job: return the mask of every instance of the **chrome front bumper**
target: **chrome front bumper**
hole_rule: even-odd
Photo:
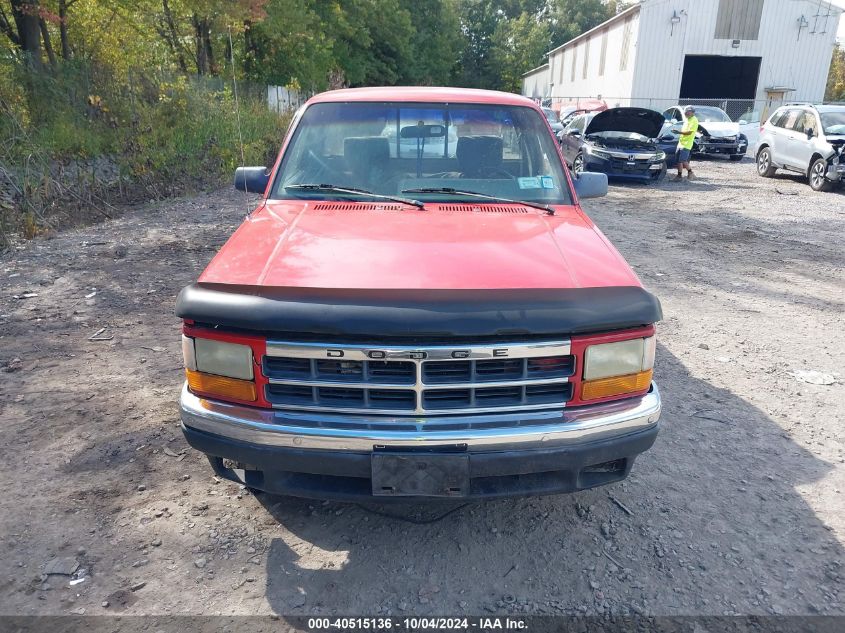
[[[205,432],[220,437],[261,446],[338,451],[372,451],[375,446],[412,447],[463,445],[471,452],[559,447],[609,439],[653,428],[657,425],[661,410],[661,399],[656,385],[652,383],[650,391],[641,397],[608,403],[546,411],[532,411],[504,414],[464,415],[444,420],[443,415],[432,418],[418,417],[361,416],[283,411],[228,404],[197,397],[184,386],[180,399],[181,419],[184,427]],[[403,431],[393,428],[401,425]]]

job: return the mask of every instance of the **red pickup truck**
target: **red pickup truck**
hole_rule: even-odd
[[[433,88],[375,88],[332,91],[314,97],[296,113],[274,167],[238,168],[235,187],[264,194],[260,203],[222,248],[196,282],[182,290],[177,301],[187,378],[180,398],[182,427],[190,446],[207,454],[217,475],[271,493],[334,499],[481,498],[576,491],[625,479],[637,455],[651,447],[657,435],[661,401],[652,377],[660,304],[580,207],[578,199],[607,193],[605,175],[584,173],[572,180],[547,121],[537,104],[517,95],[476,90]]]

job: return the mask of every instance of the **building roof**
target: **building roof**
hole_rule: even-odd
[[[545,69],[548,69],[549,65],[548,63],[545,63],[541,65],[526,72],[522,74],[522,77],[538,72]]]
[[[529,98],[512,93],[477,89],[441,87],[405,87],[388,86],[334,90],[321,93],[309,99],[308,104],[320,103],[355,102],[382,102],[487,103],[504,105],[535,106],[534,102]]]
[[[603,29],[610,25],[635,13],[640,10],[640,4],[638,3],[618,13],[614,16],[589,30],[579,35],[551,50],[548,54],[550,55],[564,48],[585,38],[590,35]]]

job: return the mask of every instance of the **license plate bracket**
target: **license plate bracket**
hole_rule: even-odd
[[[461,454],[404,453],[375,452],[371,459],[372,495],[377,496],[392,496],[462,497],[469,493],[469,455]]]

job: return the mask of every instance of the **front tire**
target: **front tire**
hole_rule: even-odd
[[[577,176],[581,174],[584,170],[584,161],[583,156],[580,152],[573,160],[572,167],[573,172]]]
[[[769,178],[774,176],[776,172],[776,168],[772,165],[771,152],[768,147],[763,147],[758,153],[756,159],[758,175]]]
[[[810,168],[808,179],[810,186],[814,191],[826,192],[832,190],[832,183],[826,179],[825,175],[827,170],[827,162],[824,158],[819,158],[813,162]]]

